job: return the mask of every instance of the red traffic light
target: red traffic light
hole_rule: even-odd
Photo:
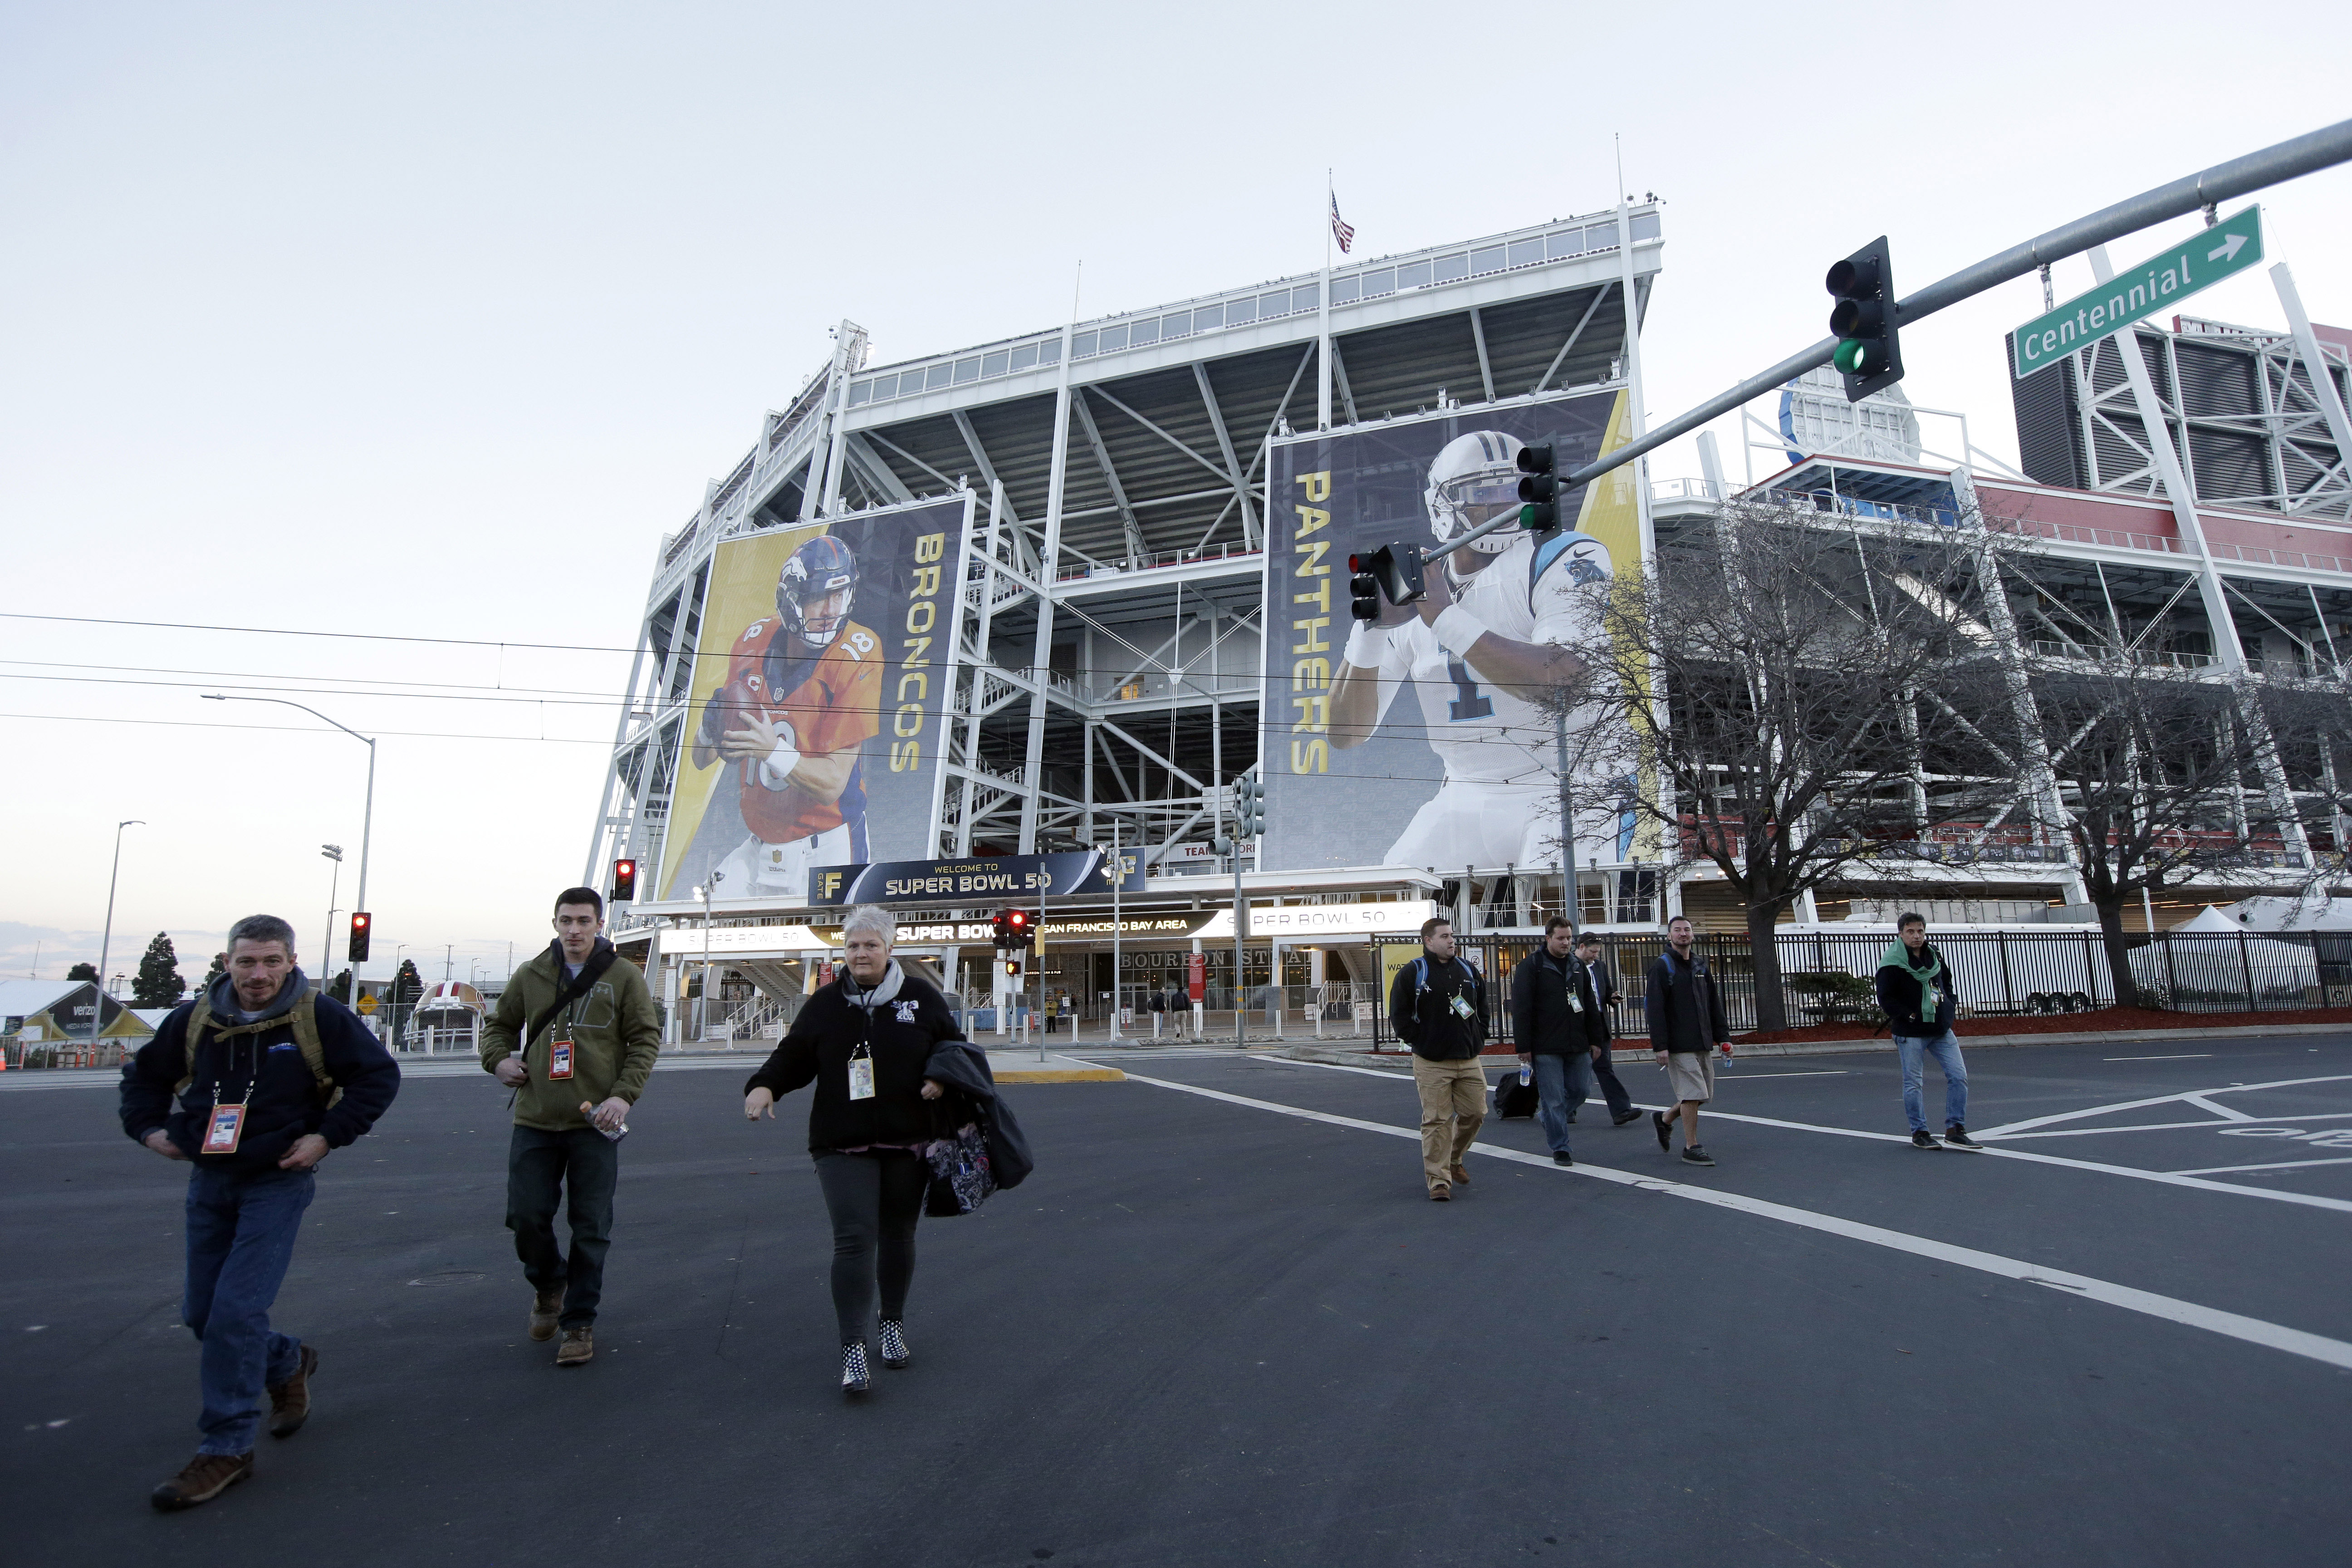
[[[352,914],[351,920],[352,929],[355,932],[366,930],[370,922],[370,916],[363,912]]]
[[[351,914],[347,947],[347,961],[354,964],[368,960],[372,917],[368,912],[357,911]]]
[[[614,867],[611,898],[614,902],[633,900],[638,863],[629,858],[615,860]]]
[[[1027,921],[1026,911],[1017,910],[1008,912],[1008,920],[1011,926],[1016,930],[1024,928]]]

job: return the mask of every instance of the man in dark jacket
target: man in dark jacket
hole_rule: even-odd
[[[626,1132],[625,1117],[644,1091],[659,1049],[660,1020],[645,977],[603,937],[604,900],[593,888],[576,887],[556,895],[551,946],[518,968],[482,1030],[479,1051],[484,1068],[514,1091],[506,1220],[534,1297],[526,1332],[534,1342],[563,1335],[554,1359],[558,1367],[578,1367],[593,1358],[593,1331],[613,1223],[619,1164],[618,1134]],[[558,1243],[553,1224],[560,1205],[568,1210],[571,1246],[568,1256]]]
[[[1422,1110],[1421,1130],[1425,1178],[1433,1201],[1450,1201],[1453,1187],[1471,1180],[1462,1162],[1484,1119],[1487,1086],[1479,1059],[1485,1042],[1486,995],[1482,978],[1458,957],[1449,921],[1441,917],[1426,921],[1422,929],[1423,952],[1397,973],[1389,998],[1389,1013],[1399,1035],[1414,1051],[1413,1070]]]
[[[1946,1129],[1942,1147],[1979,1152],[1983,1147],[1969,1137],[1965,1127],[1968,1084],[1966,1067],[1952,1026],[1956,1006],[1950,970],[1941,952],[1927,942],[1924,916],[1907,911],[1898,919],[1898,941],[1887,948],[1876,974],[1876,994],[1898,1050],[1903,1072],[1904,1105],[1914,1147],[1930,1151],[1939,1146],[1924,1119],[1924,1056],[1934,1055],[1946,1081]]]
[[[1516,966],[1512,977],[1513,1037],[1518,1046],[1520,1061],[1534,1068],[1538,1094],[1538,1116],[1556,1164],[1572,1165],[1568,1127],[1588,1093],[1588,1069],[1594,1047],[1606,1045],[1608,1034],[1589,968],[1573,954],[1571,922],[1556,915],[1547,921],[1544,942]]]
[[[1686,917],[1676,916],[1669,922],[1668,947],[1649,965],[1645,984],[1646,1015],[1653,1048],[1658,1064],[1668,1070],[1669,1091],[1676,1100],[1685,1142],[1681,1159],[1693,1165],[1710,1166],[1717,1163],[1698,1142],[1698,1107],[1711,1099],[1715,1079],[1715,1050],[1728,1059],[1733,1048],[1718,988],[1704,957],[1695,952],[1693,925]],[[1671,1151],[1671,1125],[1667,1116],[1654,1110],[1652,1120],[1662,1151]]]
[[[164,1159],[193,1163],[186,1201],[186,1268],[182,1319],[200,1340],[201,1440],[195,1458],[152,1494],[156,1508],[168,1510],[197,1506],[251,1474],[261,1394],[270,1396],[272,1436],[289,1437],[308,1418],[317,1350],[271,1328],[268,1313],[286,1272],[320,1160],[366,1132],[396,1096],[401,1075],[389,1055],[351,1011],[317,993],[297,963],[291,925],[271,915],[240,920],[229,931],[226,973],[194,1000],[176,1008],[122,1070],[120,1119],[127,1134]]]
[[[1641,1112],[1633,1105],[1630,1094],[1615,1073],[1612,1061],[1614,1006],[1620,995],[1612,963],[1604,959],[1600,938],[1588,931],[1580,938],[1575,950],[1576,960],[1591,975],[1600,1011],[1600,1036],[1591,1054],[1591,1067],[1611,1111],[1612,1125],[1622,1125],[1639,1118]]]

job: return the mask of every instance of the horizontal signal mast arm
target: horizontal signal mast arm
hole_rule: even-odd
[[[2050,264],[2176,216],[2352,160],[2352,121],[2346,121],[2231,161],[2125,200],[1955,273],[1905,298],[1895,307],[1896,325],[1905,325]],[[1837,341],[1830,338],[1790,358],[1642,437],[1566,476],[1563,485],[1582,484],[1693,430],[1811,369],[1831,363]]]
[[[2232,160],[2129,198],[1963,269],[1902,300],[1895,307],[1898,328],[2003,283],[2167,219],[2352,160],[2352,121],[2346,121]],[[1562,489],[1581,484],[1628,463],[1812,369],[1832,363],[1838,341],[1828,338],[1596,460],[1562,477]],[[1434,560],[1513,521],[1509,513],[1424,554]]]

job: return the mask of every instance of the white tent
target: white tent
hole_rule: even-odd
[[[2264,895],[2249,898],[2231,905],[2219,907],[2218,912],[2240,929],[2259,932],[2352,932],[2352,898],[2305,899]],[[2207,913],[2217,912],[2210,906]]]
[[[2237,1002],[2241,1005],[2284,1006],[2307,1005],[2315,999],[2320,974],[2310,943],[2257,934],[2219,908],[2210,906],[2193,918],[2173,927],[2158,940],[2130,952],[2134,981],[2144,989],[2168,994],[2174,1005]]]

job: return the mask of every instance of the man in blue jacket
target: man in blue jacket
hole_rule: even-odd
[[[251,1475],[261,1395],[270,1396],[272,1436],[289,1437],[307,1420],[317,1350],[271,1328],[268,1313],[286,1272],[320,1160],[366,1132],[396,1096],[400,1071],[351,1010],[318,994],[296,963],[293,929],[278,917],[255,914],[230,930],[226,973],[194,1000],[175,1009],[123,1069],[120,1115],[126,1133],[164,1159],[193,1163],[186,1201],[186,1270],[182,1318],[201,1341],[202,1437],[196,1458],[151,1495],[155,1508],[168,1510],[197,1506]]]
[[[1931,1151],[1939,1147],[1924,1117],[1924,1056],[1934,1055],[1946,1079],[1946,1131],[1941,1147],[1972,1151],[1983,1148],[1966,1133],[1967,1070],[1952,1026],[1956,1011],[1950,968],[1941,953],[1927,939],[1924,916],[1907,911],[1897,919],[1898,942],[1889,944],[1876,974],[1876,994],[1898,1050],[1902,1069],[1905,1109],[1914,1148]]]

